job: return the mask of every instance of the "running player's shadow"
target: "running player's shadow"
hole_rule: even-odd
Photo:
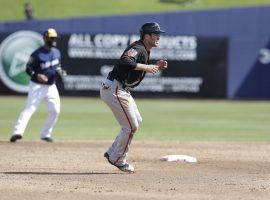
[[[3,174],[12,175],[101,175],[118,174],[125,174],[120,172],[119,173],[113,172],[2,172]]]

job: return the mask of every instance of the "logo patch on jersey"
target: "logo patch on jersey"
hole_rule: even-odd
[[[46,63],[41,63],[41,65],[40,65],[42,69],[48,68],[52,66],[58,65],[60,63],[59,60],[60,59],[53,59],[55,60],[44,62]]]
[[[127,55],[130,57],[135,57],[138,53],[136,50],[131,48],[132,49],[128,50]]]

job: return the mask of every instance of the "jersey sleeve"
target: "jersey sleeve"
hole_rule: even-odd
[[[53,58],[58,60],[58,64],[57,64],[56,68],[61,67],[61,54],[59,50],[60,49],[58,49],[54,47],[53,50]]]
[[[126,50],[121,57],[119,63],[120,65],[132,68],[133,69],[137,66],[137,62],[136,62],[140,53],[140,50],[138,48],[134,47],[131,48]]]
[[[36,61],[35,57],[33,53],[29,58],[26,64],[26,72],[29,76],[33,76],[35,73],[34,68],[37,62],[37,59]]]
[[[57,48],[57,56],[59,60],[59,64],[61,65],[61,53]]]

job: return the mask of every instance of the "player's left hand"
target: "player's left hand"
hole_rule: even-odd
[[[158,60],[156,63],[157,66],[159,66],[159,70],[163,70],[167,68],[167,60],[165,59],[160,59],[162,60]]]

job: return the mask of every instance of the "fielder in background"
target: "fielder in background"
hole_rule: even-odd
[[[161,33],[165,33],[160,28],[159,24],[154,22],[149,22],[144,24],[143,24],[140,30],[140,40],[134,42],[127,47],[113,69],[108,75],[107,79],[102,84],[100,91],[101,98],[110,108],[121,127],[120,132],[113,143],[105,153],[104,156],[110,164],[114,165],[122,171],[133,173],[135,168],[126,161],[130,144],[135,133],[142,121],[142,118],[135,102],[130,92],[131,88],[138,86],[145,76],[146,73],[150,73],[154,74],[161,70],[167,68],[167,60],[159,60],[154,64],[149,64],[150,49],[158,45]]]
[[[31,78],[29,85],[29,89],[27,101],[26,105],[24,109],[21,113],[14,128],[13,133],[10,139],[10,142],[16,142],[16,140],[21,139],[29,121],[31,117],[38,107],[41,101],[44,100],[46,103],[48,110],[48,117],[44,127],[41,132],[41,139],[48,142],[53,142],[51,134],[60,112],[60,101],[59,94],[57,88],[55,84],[56,77],[59,76],[61,80],[66,76],[66,72],[62,69],[60,64],[61,58],[60,51],[56,47],[57,33],[54,29],[50,28],[44,32],[43,37],[44,41],[44,45],[33,52],[30,57],[26,65],[26,72]]]

